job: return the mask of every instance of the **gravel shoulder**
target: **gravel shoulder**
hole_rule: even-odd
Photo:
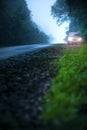
[[[63,48],[62,46],[54,45],[54,46],[43,49],[37,52],[32,52],[28,54],[28,53],[21,55],[15,56],[17,57],[12,57],[6,60],[0,61],[0,129],[3,130],[8,130],[12,129],[13,130],[22,129],[26,128],[26,130],[37,128],[38,130],[38,127],[40,124],[39,118],[38,118],[43,109],[42,106],[43,101],[42,100],[44,96],[51,87],[51,83],[53,78],[56,74],[58,70],[57,69],[54,65],[53,63],[56,58],[56,57],[60,57],[63,53]]]

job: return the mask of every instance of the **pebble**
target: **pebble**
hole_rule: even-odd
[[[40,112],[44,111],[43,110],[42,105],[42,98],[47,92],[50,89],[51,85],[51,80],[55,74],[56,72],[56,67],[51,64],[50,63],[54,61],[56,56],[62,55],[61,47],[59,48],[55,47],[51,48],[53,47],[50,48],[41,50],[42,51],[37,52],[33,52],[30,54],[27,53],[25,54],[10,58],[6,60],[0,61],[0,68],[1,72],[0,77],[0,99],[2,100],[0,103],[0,113],[2,113],[1,108],[2,108],[7,112],[12,112],[12,115],[15,115],[18,123],[19,122],[21,122],[21,124],[19,123],[20,126],[23,122],[25,119],[28,123],[32,121],[32,125],[34,125],[35,121],[39,123],[38,120]],[[11,120],[14,120],[14,116],[12,117],[13,119]],[[7,92],[5,91],[8,90]],[[5,96],[5,100],[4,98]]]

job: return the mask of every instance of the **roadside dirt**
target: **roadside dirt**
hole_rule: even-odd
[[[39,116],[43,110],[42,106],[43,100],[44,95],[48,92],[51,87],[51,83],[53,78],[54,78],[58,71],[58,70],[53,63],[57,57],[57,60],[62,54],[63,56],[63,47],[61,46],[55,45],[55,46],[44,49],[37,52],[33,52],[29,54],[28,53],[14,57],[10,58],[6,60],[0,61],[0,129],[3,130],[11,130],[9,129],[16,130],[27,128],[25,129],[28,130],[31,128],[37,130],[35,129],[39,129],[40,122],[38,116],[39,118]]]

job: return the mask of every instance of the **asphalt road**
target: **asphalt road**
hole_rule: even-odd
[[[28,52],[34,51],[37,50],[41,50],[39,49],[44,48],[54,45],[52,44],[36,44],[32,45],[28,45],[18,46],[6,47],[0,48],[0,60],[6,59],[10,57],[14,57],[14,56]]]

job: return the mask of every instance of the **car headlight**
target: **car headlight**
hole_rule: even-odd
[[[68,37],[68,41],[73,41],[73,38],[72,37]]]
[[[82,41],[82,38],[79,38],[76,40],[81,41]]]

